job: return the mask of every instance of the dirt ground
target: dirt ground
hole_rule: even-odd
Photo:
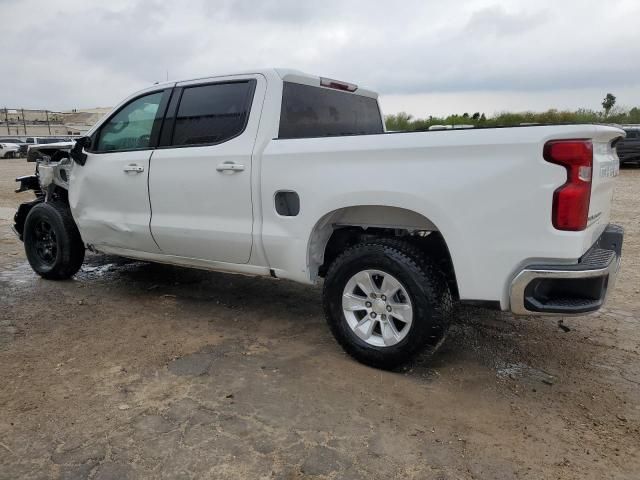
[[[30,194],[13,195],[14,177],[33,171],[24,160],[1,160],[0,165],[0,479],[254,478],[409,479],[639,479],[640,471],[640,169],[621,170],[615,201],[614,221],[626,227],[623,264],[614,295],[606,307],[595,315],[564,319],[563,330],[556,319],[534,317],[518,319],[506,314],[479,310],[464,310],[439,355],[395,374],[361,366],[342,352],[326,328],[320,305],[320,290],[282,281],[202,272],[91,254],[74,281],[45,282],[30,271],[21,244],[9,229],[13,208]]]

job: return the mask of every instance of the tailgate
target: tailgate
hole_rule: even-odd
[[[589,236],[589,243],[586,248],[590,247],[602,233],[610,221],[611,207],[613,196],[614,182],[619,173],[619,160],[615,150],[612,146],[613,141],[620,137],[622,132],[620,130],[607,127],[598,128],[593,138],[593,159],[592,186],[587,229]]]

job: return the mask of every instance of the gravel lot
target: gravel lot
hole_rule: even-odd
[[[283,281],[216,274],[90,254],[76,279],[59,283],[41,280],[28,268],[21,244],[9,229],[13,208],[30,194],[13,195],[14,177],[33,171],[24,160],[0,160],[0,479],[34,478],[95,479],[159,478],[506,479],[638,479],[640,467],[640,169],[622,170],[616,194],[614,220],[626,227],[623,265],[615,293],[606,308],[596,315],[563,319],[569,331],[559,328],[557,319],[535,317],[515,319],[509,315],[479,310],[464,311],[439,355],[396,374],[362,367],[342,353],[326,328],[320,306],[320,291]]]

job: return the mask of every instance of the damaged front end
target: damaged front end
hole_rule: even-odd
[[[41,202],[58,200],[68,204],[68,192],[70,175],[73,164],[70,153],[75,142],[60,142],[60,143],[29,147],[29,159],[36,162],[35,174],[20,177],[15,180],[20,184],[15,193],[33,191],[36,199],[20,204],[14,218],[14,224],[13,228],[18,237],[23,240],[24,225],[28,214],[34,206]]]

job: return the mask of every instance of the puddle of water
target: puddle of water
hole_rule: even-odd
[[[27,261],[23,262],[9,269],[0,271],[0,281],[9,282],[12,284],[22,284],[32,282],[37,276],[33,271]]]
[[[90,273],[95,276],[102,276],[115,268],[117,265],[113,263],[102,264],[104,265],[91,266],[89,265],[80,267],[83,273]]]

